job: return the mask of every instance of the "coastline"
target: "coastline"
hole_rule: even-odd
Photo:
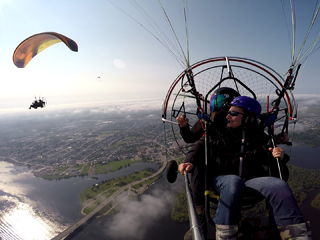
[[[153,184],[156,179],[150,183],[148,183],[148,180],[154,178],[158,178],[159,175],[163,172],[166,167],[166,163],[167,162],[163,161],[162,166],[154,173],[149,176],[144,178],[128,184],[119,189],[116,193],[118,193],[119,194],[114,195],[116,194],[114,193],[97,206],[95,206],[101,208],[101,205],[104,205],[104,207],[110,202],[115,199],[115,197],[119,195],[126,190],[128,190],[128,192],[126,196],[127,197],[133,192],[138,195],[142,194],[147,190],[149,186]],[[102,196],[104,192],[101,192],[96,199],[88,199],[86,200],[87,204],[82,203],[81,214],[85,216],[88,215],[83,211],[89,206],[99,201],[100,196]],[[113,201],[111,207],[104,213],[101,215],[105,215],[119,203],[118,201]],[[143,184],[137,189],[133,190],[132,187],[139,184]],[[121,190],[119,193],[118,192],[120,190]],[[97,211],[92,210],[95,212]]]

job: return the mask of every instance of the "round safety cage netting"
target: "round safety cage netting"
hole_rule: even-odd
[[[185,154],[192,144],[186,144],[181,137],[178,125],[169,122],[176,122],[176,117],[184,113],[188,119],[191,126],[198,120],[197,112],[200,107],[204,113],[209,114],[210,111],[209,106],[210,97],[215,90],[221,87],[229,87],[235,89],[243,96],[247,96],[255,98],[259,101],[262,107],[262,113],[270,113],[283,87],[285,80],[282,76],[269,67],[259,62],[250,59],[237,57],[217,57],[198,62],[190,66],[189,70],[192,70],[194,86],[189,82],[185,71],[178,76],[170,87],[163,104],[163,110],[162,115],[163,119],[168,120],[166,124],[171,127],[166,127],[167,131],[167,141],[172,147],[181,149]],[[275,133],[282,131],[286,119],[292,122],[296,121],[296,113],[297,109],[292,91],[287,89],[280,101],[276,120],[273,125]],[[198,103],[195,95],[193,91],[194,88],[198,94]]]

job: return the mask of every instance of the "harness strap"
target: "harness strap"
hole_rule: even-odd
[[[243,176],[242,175],[243,160],[243,156],[245,144],[245,132],[243,129],[242,134],[241,147],[240,151],[240,155],[239,170],[239,177]]]
[[[205,193],[205,195],[207,195],[211,198],[216,198],[218,201],[220,199],[219,195],[214,194],[212,191],[208,190],[206,190]]]

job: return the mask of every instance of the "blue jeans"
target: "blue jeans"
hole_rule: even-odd
[[[288,184],[284,181],[278,178],[272,177],[261,177],[252,179],[245,182],[238,176],[234,175],[222,175],[214,177],[214,182],[213,186],[220,195],[220,199],[216,213],[213,220],[216,224],[225,225],[238,225],[241,215],[242,196],[244,191],[249,191],[256,195],[266,199],[271,211],[272,216],[276,225],[279,226],[284,226],[301,223],[305,222],[303,216]]]

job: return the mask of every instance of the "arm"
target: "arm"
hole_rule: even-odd
[[[179,172],[183,175],[186,173],[187,173],[192,170],[194,166],[196,166],[202,163],[199,161],[203,161],[204,164],[205,151],[204,153],[204,151],[205,143],[203,138],[202,138],[196,142],[194,146],[190,149],[186,155],[185,159],[184,159],[183,163],[180,164],[178,168]]]
[[[180,127],[180,133],[182,137],[186,143],[194,143],[201,138],[204,132],[200,121],[197,121],[191,129],[190,129],[189,125],[182,127]]]
[[[188,118],[185,117],[185,115],[181,115],[176,118],[176,119],[180,127],[180,133],[182,137],[186,143],[194,143],[202,137],[204,133],[204,126],[203,126],[201,121],[199,119],[192,127],[191,129],[189,126],[189,122]],[[226,124],[226,112],[221,111],[215,112],[211,112],[210,114],[210,118],[212,125],[215,128],[225,128]]]
[[[282,148],[278,147],[274,148],[269,148],[269,151],[272,153],[273,159],[270,160],[270,170],[272,174],[270,174],[274,177],[280,177],[278,167],[276,163],[275,158],[279,158],[279,159],[281,162],[282,172],[283,176],[282,176],[284,181],[288,181],[289,175],[289,171],[287,165],[286,165],[287,163],[290,159],[289,155],[285,154]]]

